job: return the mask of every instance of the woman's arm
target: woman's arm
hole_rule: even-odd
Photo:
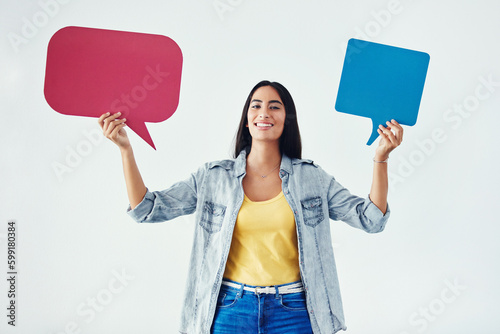
[[[394,119],[390,122],[387,122],[387,127],[380,125],[378,131],[381,138],[379,145],[376,150],[374,160],[373,179],[370,194],[370,199],[385,215],[387,208],[388,180],[387,161],[389,157],[389,153],[402,143],[403,129]]]
[[[143,181],[135,160],[135,158],[131,146],[127,149],[121,150],[122,161],[128,196],[131,209],[133,209],[141,202],[145,195],[147,191],[147,189]]]
[[[122,113],[118,113],[111,115],[109,112],[103,115],[97,120],[103,131],[104,136],[116,144],[120,149],[122,160],[123,168],[130,205],[133,210],[143,199],[147,191],[136,163],[131,145],[125,130],[125,125],[126,119],[119,119]]]

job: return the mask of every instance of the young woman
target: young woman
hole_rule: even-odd
[[[332,333],[346,329],[331,240],[329,219],[340,220],[371,233],[382,231],[389,216],[387,201],[388,184],[387,161],[390,152],[401,143],[403,134],[401,126],[394,120],[379,128],[380,142],[375,152],[372,188],[368,198],[362,198],[351,194],[333,178],[310,160],[301,159],[301,143],[294,103],[287,89],[277,82],[261,81],[251,91],[244,106],[236,140],[235,159],[231,159],[206,163],[188,178],[162,191],[150,191],[144,184],[134,159],[133,152],[124,128],[126,120],[119,118],[120,114],[104,114],[98,119],[104,135],[118,145],[121,151],[124,172],[130,204],[128,214],[138,222],[156,222],[169,220],[182,215],[195,213],[196,225],[180,332],[192,334],[207,333],[301,333]]]

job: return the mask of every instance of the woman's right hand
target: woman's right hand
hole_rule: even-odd
[[[99,117],[98,122],[101,127],[103,131],[104,136],[109,139],[114,143],[122,150],[126,149],[130,147],[130,142],[124,128],[126,125],[126,119],[119,119],[121,113],[119,112],[112,115],[109,112],[104,114]]]

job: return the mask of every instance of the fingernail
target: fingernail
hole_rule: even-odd
[[[117,115],[121,115],[121,112],[118,112]]]

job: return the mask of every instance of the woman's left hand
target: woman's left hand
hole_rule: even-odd
[[[378,132],[381,138],[378,146],[375,152],[375,160],[380,161],[384,161],[389,158],[390,152],[394,150],[398,146],[401,144],[403,137],[403,129],[399,123],[394,120],[390,122],[386,122],[387,126],[385,127],[382,125],[379,126]]]

